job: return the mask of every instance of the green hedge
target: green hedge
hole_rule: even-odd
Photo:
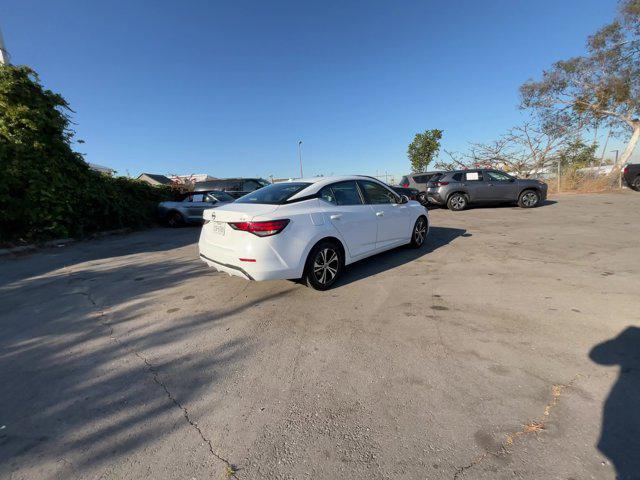
[[[71,110],[63,97],[43,88],[35,72],[25,66],[0,66],[0,244],[30,242],[65,237],[79,237],[103,230],[149,225],[154,222],[157,202],[173,197],[173,190],[167,187],[158,188],[129,178],[115,178],[90,170],[81,155],[71,150],[73,131],[69,129],[70,120],[68,114]]]

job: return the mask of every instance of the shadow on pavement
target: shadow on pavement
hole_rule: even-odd
[[[620,369],[618,377],[604,405],[601,435],[597,446],[600,451],[611,460],[614,466],[619,480],[635,480],[640,478],[640,327],[628,327],[617,336],[594,347],[589,354],[591,360],[601,365],[619,365]]]
[[[88,478],[90,469],[116,465],[143,449],[167,447],[157,443],[168,434],[193,437],[182,430],[191,428],[163,388],[163,383],[196,420],[205,413],[194,405],[210,409],[216,406],[197,404],[252,353],[253,344],[245,338],[220,339],[208,347],[194,350],[186,348],[222,322],[232,322],[237,314],[261,301],[268,301],[287,294],[288,290],[250,299],[229,300],[223,309],[182,316],[174,303],[175,288],[195,277],[200,278],[217,275],[188,254],[180,258],[158,254],[131,258],[130,254],[167,250],[194,242],[198,234],[193,228],[165,234],[145,234],[110,240],[90,251],[65,251],[62,258],[21,258],[33,269],[13,272],[13,281],[0,289],[0,384],[3,390],[0,399],[0,478],[8,478],[17,472],[31,478]],[[73,458],[73,471],[63,470],[70,462]]]
[[[493,203],[473,204],[468,206],[467,210],[482,209],[509,208],[516,208],[520,209],[516,203],[502,203]],[[547,199],[542,202],[535,208],[539,208],[552,205],[558,203],[556,200],[551,200]],[[430,210],[436,210],[440,209],[447,210],[449,209],[444,205],[439,205],[431,204],[426,207]]]
[[[0,287],[15,280],[41,275],[54,270],[76,264],[104,259],[113,259],[122,256],[165,251],[183,247],[197,242],[200,229],[192,228],[169,229],[165,228],[155,228],[121,235],[117,235],[74,243],[69,246],[44,248],[28,254],[0,258]]]
[[[426,242],[425,246],[419,249],[414,249],[407,247],[400,247],[362,260],[347,266],[341,279],[336,282],[335,288],[372,276],[418,259],[450,243],[457,238],[462,236],[466,237],[472,235],[467,233],[465,229],[431,226]]]

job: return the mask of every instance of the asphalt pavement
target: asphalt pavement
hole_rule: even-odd
[[[36,479],[399,479],[639,479],[640,471],[640,193],[627,191],[617,194],[558,196],[539,208],[527,210],[514,207],[476,208],[456,213],[441,209],[431,210],[431,234],[423,250],[397,249],[352,265],[335,289],[320,293],[292,281],[250,282],[210,270],[197,257],[198,228],[156,229],[42,250],[31,254],[0,259],[0,479]]]

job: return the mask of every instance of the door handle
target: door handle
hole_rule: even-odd
[[[338,220],[343,216],[340,214],[332,214],[334,215],[330,215],[330,219],[333,220]]]
[[[382,211],[378,212],[376,212],[376,216],[380,217],[384,216],[384,212]]]

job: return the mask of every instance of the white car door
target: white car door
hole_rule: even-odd
[[[331,223],[339,232],[346,244],[350,257],[359,257],[375,250],[377,235],[377,219],[370,206],[364,203],[355,181],[344,181],[325,186],[319,193],[320,200],[325,208],[325,220]]]
[[[382,185],[372,181],[358,180],[364,196],[365,201],[371,206],[378,222],[377,234],[376,249],[383,249],[395,245],[403,244],[409,242],[411,231],[411,227],[410,223],[411,219],[409,207],[405,204],[401,204],[399,195]]]

